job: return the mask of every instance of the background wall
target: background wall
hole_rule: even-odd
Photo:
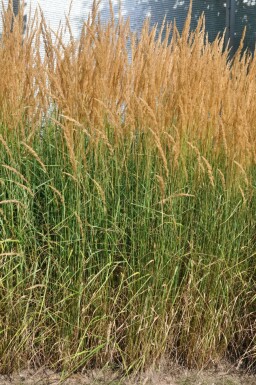
[[[151,24],[157,23],[162,24],[165,13],[168,21],[176,19],[177,26],[180,31],[182,30],[189,6],[190,0],[122,0],[122,5],[121,7],[123,16],[130,17],[131,22],[131,26],[134,31],[139,31],[146,16],[150,16],[151,20]],[[87,18],[94,0],[73,0],[70,9],[71,0],[26,0],[26,8],[28,13],[31,6],[32,15],[39,5],[53,30],[57,30],[60,22],[65,20],[65,15],[69,15],[73,31],[75,37],[79,36],[83,21]],[[218,33],[223,33],[226,25],[226,9],[227,1],[221,0],[193,0],[192,29],[196,26],[198,19],[202,12],[205,12],[207,30],[210,41],[214,40]],[[235,13],[234,38],[233,43],[235,48],[238,47],[242,32],[245,26],[247,26],[247,33],[245,43],[251,50],[254,50],[256,35],[256,0],[235,0]],[[100,7],[102,14],[102,19],[107,20],[109,16],[109,0],[102,0]],[[118,16],[119,0],[112,0],[116,16]],[[8,4],[8,0],[3,0],[4,6]],[[0,35],[2,27],[2,22],[0,19]],[[14,0],[15,5],[19,0]],[[0,3],[0,10],[2,5]]]
[[[123,16],[130,17],[132,29],[139,31],[146,16],[151,16],[151,24],[157,23],[161,24],[165,14],[169,22],[175,18],[179,30],[182,30],[189,6],[190,0],[123,0],[121,7]],[[93,0],[73,0],[71,11],[70,6],[71,0],[27,0],[28,7],[31,6],[34,12],[37,4],[41,7],[45,15],[53,29],[57,29],[60,21],[64,19],[65,15],[70,11],[70,16],[71,23],[75,35],[78,35],[83,22],[87,17],[92,5]],[[221,0],[209,0],[194,0],[192,24],[192,29],[196,26],[198,19],[202,12],[205,12],[207,28],[209,32],[209,37],[212,41],[219,31],[223,31],[225,27],[225,20],[226,14],[225,1]],[[102,0],[100,7],[103,16],[103,20],[107,20],[109,13],[109,0]],[[116,16],[118,16],[119,4],[119,0],[112,0]]]
[[[2,14],[2,10],[3,6],[6,7],[7,7],[8,3],[8,0],[2,0],[4,1],[0,3],[0,10]],[[0,36],[1,38],[2,28],[3,28],[2,17],[0,17]]]
[[[255,47],[256,37],[256,0],[236,0],[235,15],[234,46],[235,50],[239,45],[240,36],[241,36],[244,28],[246,27],[247,31],[246,33],[245,44],[250,50],[254,51]]]

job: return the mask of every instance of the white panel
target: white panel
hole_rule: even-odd
[[[3,26],[2,15],[3,11],[2,2],[0,2],[0,15],[1,13],[0,18],[0,37],[1,37]],[[6,8],[8,4],[8,0],[3,0],[3,4],[5,8]]]
[[[78,37],[81,30],[82,24],[84,20],[87,20],[89,12],[91,11],[93,0],[27,0],[26,12],[28,13],[30,6],[33,14],[38,6],[41,8],[47,22],[53,31],[57,31],[61,22],[62,26],[65,22],[65,18],[69,15],[69,19],[72,30],[74,37]],[[109,0],[102,0],[99,9],[105,13],[109,8],[108,3],[109,5]],[[112,3],[116,10],[117,6],[118,8],[119,0],[113,0]],[[125,10],[125,6],[122,6],[123,14],[127,13],[127,10]],[[133,3],[137,0],[130,0],[129,3]],[[123,3],[127,3],[124,0]]]
[[[56,32],[60,24],[64,25],[66,17],[69,15],[69,19],[73,34],[75,38],[78,37],[82,27],[83,22],[88,19],[88,15],[92,8],[93,0],[25,0],[26,7],[25,8],[25,14],[29,15],[31,10],[32,17],[34,15],[37,9],[41,8],[47,22],[54,32]],[[121,0],[121,8],[123,17],[128,16],[131,18],[131,26],[133,30],[138,30],[142,23],[145,16],[151,14],[148,11],[148,0]],[[109,16],[109,0],[101,0],[99,8],[101,12],[103,22],[107,20]],[[115,16],[118,17],[120,0],[112,0]],[[4,0],[4,4],[8,5],[8,0]],[[0,2],[0,12],[2,7]],[[1,23],[0,25],[0,32],[1,30]],[[147,11],[145,14],[145,8]]]

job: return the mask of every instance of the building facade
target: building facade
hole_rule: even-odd
[[[204,12],[206,23],[206,28],[209,40],[213,41],[217,35],[225,33],[226,44],[229,40],[234,52],[239,45],[244,27],[248,28],[245,40],[245,46],[254,51],[256,35],[256,0],[193,0],[191,30],[196,27],[200,15]],[[121,0],[121,8],[123,16],[130,18],[132,30],[139,32],[146,17],[150,17],[151,23],[161,25],[165,15],[167,21],[176,20],[176,24],[179,30],[182,31],[191,0]],[[38,6],[41,8],[47,21],[53,30],[57,30],[61,22],[63,22],[68,14],[74,36],[78,37],[82,27],[83,23],[87,18],[92,6],[93,0],[26,0],[26,12],[28,15],[30,8],[33,14]],[[103,20],[107,20],[109,16],[109,0],[101,0],[100,9]],[[118,17],[120,0],[111,0],[117,17]],[[13,0],[13,6],[14,14],[17,14],[19,7],[19,0]],[[9,0],[4,0],[3,3],[6,7]],[[0,33],[1,35],[2,22],[0,20]]]

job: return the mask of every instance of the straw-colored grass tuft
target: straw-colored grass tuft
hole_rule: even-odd
[[[63,371],[65,376],[74,371],[109,365],[126,373],[143,369],[166,358],[190,367],[204,368],[216,365],[224,359],[248,369],[255,367],[256,350],[255,307],[255,270],[256,224],[255,220],[256,104],[256,56],[239,50],[231,60],[224,46],[224,38],[220,36],[211,44],[207,39],[204,18],[200,18],[196,31],[190,32],[190,12],[182,34],[178,32],[175,25],[162,25],[159,33],[146,20],[139,37],[131,32],[129,21],[111,19],[106,25],[100,22],[96,1],[89,19],[85,22],[79,39],[66,42],[62,29],[54,36],[42,14],[29,19],[23,34],[23,9],[14,20],[10,7],[3,15],[4,27],[0,45],[0,373],[10,373],[25,366],[36,367],[43,365]]]

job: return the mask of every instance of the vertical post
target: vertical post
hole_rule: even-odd
[[[13,12],[14,16],[17,16],[19,11],[19,7],[20,3],[19,5],[19,0],[13,0]]]
[[[9,6],[10,4],[10,3],[12,4],[12,8],[13,14],[11,26],[11,32],[13,32],[14,22],[14,18],[18,15],[19,9],[19,0],[13,0],[11,1],[13,2],[9,2]]]
[[[12,24],[11,31],[13,31],[14,18],[17,16],[20,10],[20,0],[13,0],[12,3],[12,8],[14,17],[12,21]],[[25,32],[26,28],[27,19],[27,15],[24,15],[23,18],[23,33]],[[26,5],[26,3],[23,4]]]
[[[235,22],[235,0],[227,0],[226,5],[226,26],[225,43],[225,47],[227,47],[231,48],[231,52],[233,52],[234,42]]]

